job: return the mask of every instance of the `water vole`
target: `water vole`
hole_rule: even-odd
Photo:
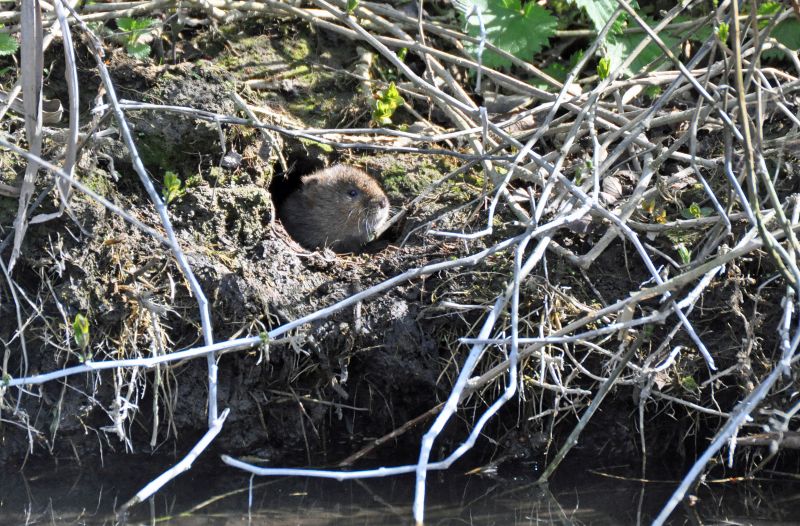
[[[282,224],[293,238],[308,249],[328,247],[337,252],[348,252],[357,250],[373,238],[378,227],[387,220],[389,213],[388,199],[378,183],[361,169],[345,165],[336,165],[302,177],[302,187],[288,196],[279,211]]]

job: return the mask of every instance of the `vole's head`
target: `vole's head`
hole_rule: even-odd
[[[374,238],[375,231],[389,218],[389,201],[379,184],[370,176],[358,168],[342,165],[338,165],[303,178],[303,192],[314,204],[314,213],[326,218],[330,229],[341,234],[342,240],[346,237],[355,239],[362,244]]]

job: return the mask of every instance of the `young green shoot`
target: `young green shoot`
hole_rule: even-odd
[[[683,265],[688,265],[691,261],[691,251],[682,243],[680,243],[675,247]]]
[[[694,201],[689,207],[685,208],[681,211],[681,215],[686,219],[697,219],[708,216],[713,213],[713,209],[709,207],[702,207]]]
[[[729,31],[729,27],[728,23],[724,22],[720,22],[719,26],[716,29],[716,35],[719,41],[723,44],[727,42]]]
[[[372,115],[372,120],[379,126],[386,126],[392,124],[392,116],[397,109],[405,103],[403,99],[400,95],[393,81],[386,89],[378,93],[374,103]]]
[[[166,171],[163,179],[162,196],[167,205],[169,204],[174,200],[183,196],[186,192],[186,188],[177,175],[171,171]]]
[[[92,353],[87,351],[89,347],[90,340],[89,323],[87,318],[83,314],[79,313],[75,315],[72,323],[73,337],[76,344],[81,350],[80,361],[84,362],[92,358]]]
[[[605,80],[609,76],[611,68],[611,60],[607,57],[602,57],[599,61],[597,67],[597,74],[601,80]]]

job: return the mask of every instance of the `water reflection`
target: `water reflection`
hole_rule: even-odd
[[[294,478],[254,478],[251,495],[249,476],[207,461],[171,483],[150,501],[133,509],[127,524],[229,525],[261,524],[310,526],[317,525],[404,525],[412,523],[410,506],[413,498],[413,476],[350,482]],[[429,476],[426,525],[649,524],[675,487],[675,481],[648,484],[583,471],[577,478],[563,474],[546,489],[535,485],[532,478],[493,480],[481,477],[433,473]],[[21,472],[4,472],[0,477],[0,524],[119,524],[113,512],[158,473],[158,468],[169,464],[166,460],[147,457],[97,468],[67,463],[28,466]],[[797,520],[796,510],[800,508],[800,481],[791,482],[755,481],[747,484],[710,486],[672,516],[671,523],[751,524],[760,522],[774,524]],[[253,500],[248,514],[248,500]]]

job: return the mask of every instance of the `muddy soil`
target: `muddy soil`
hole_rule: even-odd
[[[221,124],[162,108],[128,112],[139,152],[155,184],[160,188],[167,170],[179,175],[186,192],[168,207],[176,234],[209,301],[216,341],[259,333],[323,308],[406,270],[466,255],[465,243],[425,234],[431,221],[454,209],[435,227],[445,229],[481,224],[485,202],[476,199],[486,186],[477,171],[448,180],[363,253],[343,255],[305,251],[283,231],[275,211],[304,174],[339,161],[359,165],[382,183],[396,212],[455,166],[450,157],[332,149],[311,140],[273,133],[266,136],[251,126]],[[401,284],[386,292],[298,330],[268,347],[219,356],[219,408],[232,411],[214,445],[215,450],[293,464],[335,463],[437,406],[448,394],[468,348],[457,341],[480,321],[486,305],[504,289],[511,256],[499,253],[473,268],[446,271]],[[90,319],[92,360],[156,355],[201,344],[197,303],[169,250],[80,192],[71,201],[71,214],[30,228],[13,276],[27,300],[20,299],[22,324],[5,288],[0,331],[10,350],[9,370],[35,374],[77,364],[88,357],[66,330],[78,312]],[[358,59],[354,43],[305,26],[253,19],[241,24],[198,33],[180,42],[175,61],[135,60],[119,48],[109,49],[108,66],[121,98],[168,106],[189,107],[222,115],[243,115],[232,94],[239,93],[266,123],[293,129],[368,126],[370,97],[341,67]],[[206,429],[207,389],[205,360],[197,359],[149,370],[129,370],[72,377],[5,396],[0,462],[19,463],[28,455],[86,458],[101,453],[158,451],[182,455]],[[626,264],[636,257],[630,246],[616,242],[593,268],[591,279],[555,255],[525,286],[523,304],[535,313],[543,301],[560,301],[553,282],[581,297],[602,297],[610,304],[647,279],[644,269]],[[479,460],[536,460],[575,424],[575,414],[550,422],[526,419],[559,397],[531,388],[493,420],[476,449]],[[83,182],[146,224],[159,229],[157,215],[133,169],[130,155],[116,133],[89,140],[81,152],[79,175]],[[704,305],[707,330],[725,316],[728,330],[705,334],[717,349],[737,348],[744,333],[775,324],[781,312],[762,308],[754,319],[743,314],[781,294],[781,289],[766,287],[757,299],[741,291],[749,273],[770,271],[768,262],[754,257],[745,268],[730,266],[728,286],[714,290]],[[636,433],[637,387],[617,388],[584,435],[579,451],[609,461],[642,454]],[[699,445],[718,417],[672,413],[651,417],[650,452],[691,458],[680,439],[691,427]],[[424,419],[365,457],[399,462],[416,458],[421,433],[432,420]],[[473,419],[498,394],[496,383],[472,399],[440,442],[443,452],[460,442]],[[83,123],[93,118],[87,110],[101,85],[91,55],[79,52]],[[563,246],[590,248],[602,232],[564,232],[555,240]],[[66,101],[62,63],[54,53],[49,96]],[[8,237],[17,201],[3,197],[0,220]],[[501,209],[491,242],[502,239],[513,216]],[[722,352],[720,370],[741,362],[743,357]],[[49,195],[36,213],[56,211],[58,202]],[[695,355],[680,367],[699,371],[701,362]],[[602,368],[599,357],[586,356],[585,367]],[[765,335],[761,349],[775,349],[775,336]],[[243,87],[251,79],[267,79],[258,90]],[[52,182],[43,175],[37,190],[47,192]],[[720,391],[723,401],[741,393]],[[24,351],[17,329],[24,323]],[[24,167],[4,158],[18,174]],[[564,301],[564,313],[579,308]],[[53,134],[45,147],[57,148]]]
[[[382,182],[396,211],[418,190],[448,170],[448,160],[330,150],[315,142],[277,136],[269,138],[246,126],[225,126],[161,110],[129,112],[128,117],[144,164],[159,188],[166,170],[178,174],[187,189],[170,207],[171,219],[180,242],[210,304],[215,340],[259,333],[329,305],[411,267],[458,255],[460,247],[423,239],[415,232],[435,210],[452,204],[433,200],[424,214],[403,221],[358,254],[336,255],[329,251],[307,252],[290,238],[276,219],[276,208],[307,172],[339,161],[361,166]],[[351,451],[428,410],[448,392],[449,382],[441,377],[454,357],[440,344],[468,320],[430,310],[434,290],[439,296],[454,286],[436,278],[407,284],[299,330],[284,341],[256,350],[219,357],[219,407],[232,410],[215,448],[273,459],[327,459],[328,451]],[[76,194],[71,204],[71,215],[30,227],[14,277],[26,293],[40,298],[38,314],[25,331],[26,350],[16,347],[9,365],[33,374],[77,364],[88,357],[63,335],[66,327],[78,312],[90,319],[92,360],[111,359],[163,353],[198,344],[198,306],[169,251],[86,196]],[[334,44],[306,27],[292,35],[284,25],[254,23],[244,32],[229,27],[216,41],[200,34],[195,43],[201,51],[195,59],[165,66],[135,59],[114,48],[108,64],[120,98],[173,106],[190,107],[222,115],[237,114],[232,92],[255,74],[279,78],[299,61],[315,64],[267,91],[244,90],[249,103],[265,109],[264,121],[299,127],[334,127],[344,119],[366,123],[367,96],[353,94],[355,81],[336,72],[331,54],[310,47],[325,49]],[[32,396],[22,395],[14,415],[25,424],[2,426],[4,462],[21,462],[26,454],[86,457],[104,451],[182,451],[204,431],[207,411],[206,366],[201,359],[148,371],[127,371],[75,377],[38,386]],[[158,218],[133,169],[130,154],[116,134],[90,141],[82,151],[79,173],[83,182],[148,225],[158,227]],[[83,119],[101,84],[86,50],[80,55]],[[13,302],[4,302],[0,331],[8,342],[18,328]],[[54,58],[50,96],[67,100],[62,65]],[[452,184],[461,197],[480,191],[462,180]],[[2,224],[13,222],[14,200],[6,199]],[[58,203],[48,197],[39,211],[54,211]],[[241,159],[234,166],[224,165],[224,155]],[[357,57],[350,42],[341,57]],[[412,445],[419,433],[413,432],[401,439]],[[39,191],[49,190],[44,178]]]

